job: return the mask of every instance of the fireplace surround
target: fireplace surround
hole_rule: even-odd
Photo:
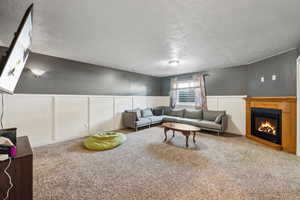
[[[251,135],[255,136],[268,141],[281,145],[281,110],[275,109],[257,108],[253,107],[255,108],[251,108]]]
[[[246,137],[250,139],[268,146],[274,149],[278,150],[282,150],[286,152],[292,153],[296,154],[296,97],[249,97],[245,98],[246,102]]]

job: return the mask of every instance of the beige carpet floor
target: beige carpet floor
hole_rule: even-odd
[[[202,133],[198,135],[196,145],[190,140],[190,149],[184,148],[185,138],[179,133],[171,140],[170,136],[168,143],[163,143],[163,128],[156,127],[129,134],[125,144],[115,149],[102,152],[93,152],[85,150],[82,145],[83,138],[62,143],[41,147],[34,149],[34,200],[44,199],[49,200],[142,200],[202,200],[218,199],[231,200],[243,199],[256,200],[274,200],[278,199],[291,200],[300,199],[300,159],[291,154],[273,150],[244,138],[225,135],[219,137],[214,135]]]

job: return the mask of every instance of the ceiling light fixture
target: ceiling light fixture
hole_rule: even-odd
[[[180,62],[179,60],[170,60],[168,63],[172,66],[176,67],[177,66],[181,63]]]
[[[35,69],[30,69],[33,74],[37,77],[39,77],[43,75],[46,71],[40,69],[34,68]]]

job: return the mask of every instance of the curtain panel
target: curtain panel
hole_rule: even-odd
[[[198,73],[193,76],[193,78],[195,86],[195,105],[196,109],[200,109],[207,110],[207,99],[206,95],[205,78],[205,74],[203,73]]]
[[[177,79],[176,77],[171,79],[171,83],[170,98],[170,106],[171,108],[175,108],[176,107],[177,99],[177,95],[178,97],[177,92],[178,94],[177,85]]]

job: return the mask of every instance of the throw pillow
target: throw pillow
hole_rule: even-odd
[[[215,122],[219,124],[220,124],[223,116],[223,114],[220,114],[216,117]]]
[[[138,120],[142,117],[141,112],[141,110],[139,109],[134,110],[136,111],[136,116]]]
[[[142,117],[149,117],[153,116],[153,114],[150,108],[145,108],[147,109],[143,109],[142,112]]]
[[[163,115],[163,109],[161,108],[153,108],[152,111],[155,116],[159,116]]]

